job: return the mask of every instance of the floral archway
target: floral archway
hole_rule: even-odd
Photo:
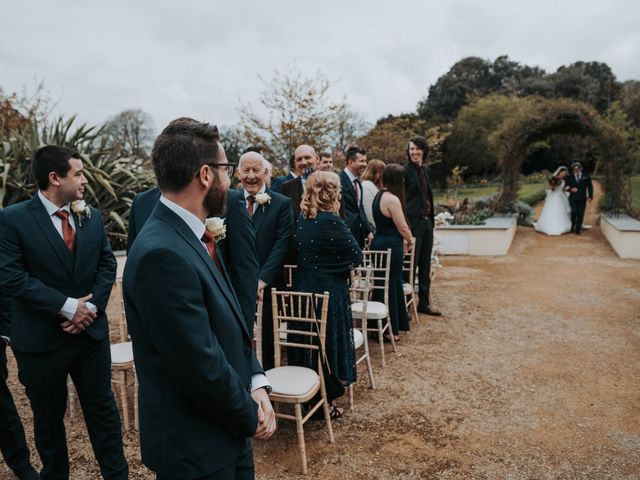
[[[521,165],[527,148],[532,143],[546,139],[550,134],[559,134],[591,136],[595,139],[600,151],[600,170],[604,178],[605,201],[602,210],[613,213],[631,212],[629,179],[623,174],[626,152],[623,139],[614,127],[609,124],[591,107],[583,103],[569,100],[548,100],[540,99],[532,107],[520,112],[505,122],[496,135],[503,181],[497,204],[498,211],[506,213],[514,211],[517,198]]]

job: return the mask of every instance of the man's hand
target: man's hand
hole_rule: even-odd
[[[373,240],[374,236],[373,232],[370,232],[367,237],[368,242],[369,246]]]
[[[86,296],[78,299],[78,305],[75,313],[73,317],[70,321],[75,327],[81,331],[86,329],[90,325],[91,325],[97,316],[97,315],[86,303],[92,298],[92,294],[89,294]]]
[[[578,192],[578,188],[574,187],[569,190],[574,193]]]
[[[276,417],[269,399],[267,392],[265,388],[259,388],[251,393],[252,398],[258,403],[258,417],[259,423],[256,431],[253,437],[254,440],[267,440],[272,436],[276,429]]]
[[[588,198],[587,201],[589,204],[593,199],[592,198]]]

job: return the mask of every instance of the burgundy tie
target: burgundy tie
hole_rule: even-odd
[[[220,272],[221,274],[223,270],[219,261],[216,250],[215,241],[213,235],[209,230],[205,229],[205,231],[201,239],[201,241],[205,243],[210,257]]]
[[[249,215],[252,216],[254,212],[255,195],[249,195],[247,198],[248,205],[247,207]]]
[[[353,184],[354,182],[354,186],[356,203],[359,204],[360,193],[359,188],[359,183],[357,179],[354,179]]]
[[[54,215],[61,219],[62,223],[62,229],[63,239],[69,251],[73,253],[75,249],[75,231],[71,226],[69,220],[69,212],[65,210],[57,210]]]

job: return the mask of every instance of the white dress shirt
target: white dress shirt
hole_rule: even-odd
[[[254,212],[256,205],[255,200],[255,196],[266,191],[266,185],[263,183],[262,187],[260,189],[256,194],[252,194],[248,193],[246,189],[243,189],[245,202],[245,207],[248,208],[249,206],[248,197],[252,195],[254,196]]]
[[[62,219],[54,214],[61,209],[69,213],[68,219],[72,229],[76,231],[74,218],[71,213],[70,204],[66,204],[61,207],[59,207],[44,196],[40,190],[38,190],[38,196],[46,210],[57,232],[59,233],[60,237],[64,239],[62,227]],[[59,313],[70,321],[75,314],[78,306],[78,299],[74,298],[68,297]],[[97,307],[90,302],[86,302],[87,305],[94,313],[97,312]]]
[[[161,195],[160,201],[182,219],[192,231],[207,252],[208,256],[208,251],[205,243],[201,239],[205,232],[206,226],[198,217],[191,212],[185,209],[176,203]],[[252,392],[260,388],[267,387],[271,388],[265,374],[256,374],[252,376],[251,383],[251,390]]]

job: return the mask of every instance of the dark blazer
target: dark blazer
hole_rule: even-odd
[[[341,186],[341,192],[342,198],[341,203],[344,208],[344,220],[361,247],[364,245],[364,241],[369,233],[373,232],[374,230],[367,217],[364,208],[362,198],[362,189],[360,195],[359,202],[356,202],[355,189],[346,172],[342,171],[340,174]]]
[[[273,180],[271,186],[271,190],[278,193],[281,193],[281,188],[284,183],[293,179],[294,179],[294,176],[290,173],[289,173],[285,176],[279,177]]]
[[[68,297],[77,298],[93,293],[91,301],[98,309],[97,318],[84,332],[98,341],[108,337],[108,323],[105,311],[116,274],[116,261],[107,238],[99,211],[91,207],[91,216],[80,221],[73,213],[76,230],[76,243],[75,254],[70,253],[39,198],[36,194],[32,199],[8,207],[0,212],[0,289],[13,300],[11,318],[16,319],[11,328],[12,347],[16,352],[41,353],[53,351],[62,345],[69,335],[60,328],[61,319],[58,314]]]
[[[593,186],[591,178],[589,175],[583,172],[579,182],[576,179],[573,173],[571,173],[565,176],[566,189],[569,191],[569,202],[586,202],[587,198],[593,199]],[[578,192],[571,192],[571,188],[577,188]]]
[[[258,273],[259,269],[256,248],[256,239],[252,222],[244,205],[244,198],[242,192],[229,189],[227,197],[226,225],[227,229],[226,239],[220,242],[223,258],[229,272],[232,284],[237,295],[247,324],[252,326],[255,320]],[[162,194],[157,187],[139,194],[134,198],[129,215],[129,229],[127,245],[127,251],[129,251],[136,237],[140,232]]]
[[[290,199],[267,188],[266,193],[271,196],[270,204],[263,206],[256,204],[252,218],[256,235],[260,240],[257,244],[257,248],[260,270],[258,278],[270,286],[279,286],[283,279],[283,266],[291,245],[293,229],[292,203]]]
[[[282,195],[288,197],[291,201],[293,212],[294,223],[296,223],[301,210],[300,205],[304,191],[301,177],[297,177],[283,183],[281,187],[281,191]]]
[[[207,476],[233,462],[257,428],[257,405],[250,396],[249,389],[252,375],[262,372],[251,346],[252,336],[248,330],[236,296],[229,282],[225,268],[221,273],[211,260],[205,248],[182,219],[159,201],[129,253],[123,277],[124,301],[139,382],[140,426],[142,462],[163,477],[192,479]]]
[[[11,308],[9,299],[4,293],[0,292],[0,337],[10,338],[10,331],[11,323],[10,308]],[[2,339],[0,338],[0,342]]]
[[[433,226],[434,218],[434,213],[435,207],[433,199],[433,193],[429,175],[429,169],[424,163],[421,167],[426,177],[428,186],[428,192],[424,192],[423,185],[418,176],[417,166],[409,161],[404,165],[405,177],[405,192],[406,212],[407,218],[413,231],[415,225],[422,219],[421,212],[425,206],[427,198],[432,206],[430,218]]]

